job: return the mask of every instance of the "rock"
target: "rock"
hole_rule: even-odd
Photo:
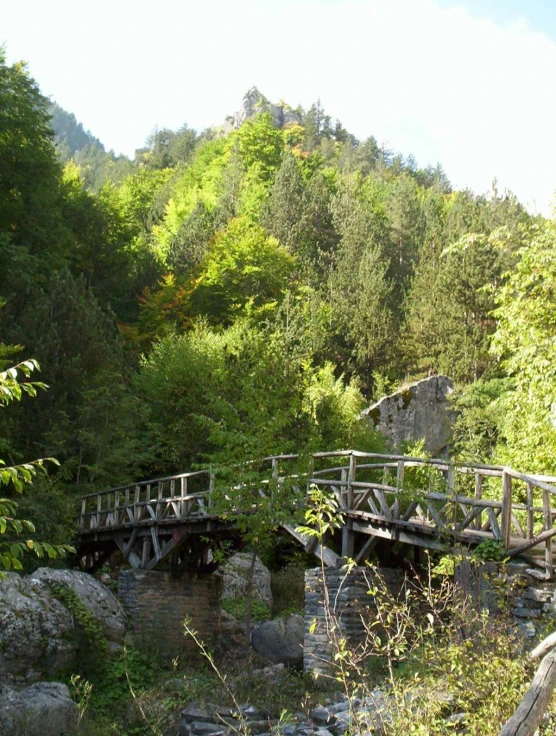
[[[448,400],[454,389],[452,380],[445,376],[434,376],[417,382],[383,398],[362,413],[372,421],[374,426],[388,438],[392,450],[399,450],[403,441],[424,441],[426,452],[436,457],[443,452],[451,442],[453,426],[457,415]]]
[[[14,573],[6,573],[0,581],[0,681],[12,684],[29,684],[40,680],[43,673],[51,677],[61,672],[73,670],[79,643],[79,623],[70,611],[56,597],[49,586],[56,583],[64,584],[75,593],[100,624],[111,646],[119,646],[125,632],[125,619],[123,609],[113,594],[91,576],[81,572],[41,568],[28,578]]]
[[[301,116],[286,105],[277,105],[270,103],[266,97],[255,87],[248,90],[245,94],[240,107],[231,120],[231,127],[237,129],[247,120],[253,117],[260,112],[269,112],[273,119],[275,126],[281,128],[288,125],[301,124]]]
[[[71,613],[54,597],[42,582],[12,573],[5,573],[0,582],[0,682],[19,683],[31,683],[41,679],[41,671],[54,675],[61,671],[70,669],[77,651],[74,624]]]
[[[72,590],[78,597],[81,602],[90,612],[102,627],[104,635],[108,641],[115,642],[119,644],[123,643],[125,632],[125,613],[121,604],[112,592],[92,576],[84,572],[69,570],[61,570],[46,568],[39,568],[30,578],[49,584],[62,584]]]
[[[26,736],[59,736],[77,733],[78,721],[78,707],[71,698],[67,686],[60,683],[50,682],[41,682],[33,685],[20,693],[24,702]]]
[[[319,706],[313,710],[310,715],[311,719],[318,725],[327,725],[332,726],[336,721],[336,716],[327,708]]]
[[[222,565],[220,573],[222,577],[222,599],[229,598],[235,599],[243,597],[247,594],[249,577],[252,560],[252,553],[236,553]],[[272,606],[271,579],[270,572],[257,556],[255,563],[253,579],[253,600],[258,600],[267,605],[270,610]]]
[[[282,617],[264,623],[253,630],[251,637],[251,644],[254,650],[265,659],[275,663],[283,663],[289,666],[301,667],[303,662],[304,617],[297,615]]]
[[[60,683],[48,682],[40,682],[20,692],[16,692],[4,685],[0,690],[0,733],[4,736],[69,736],[77,733],[78,725],[78,707],[71,699],[67,686]]]

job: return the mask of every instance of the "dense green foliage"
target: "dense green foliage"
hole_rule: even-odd
[[[553,470],[554,444],[554,224],[529,215],[510,193],[454,191],[440,166],[420,170],[414,161],[380,147],[373,137],[359,142],[317,105],[296,112],[300,121],[279,128],[264,109],[235,130],[155,131],[133,160],[113,156],[69,114],[44,98],[22,64],[9,65],[0,57],[0,283],[2,340],[40,361],[49,391],[1,416],[1,452],[12,465],[27,457],[56,456],[62,465],[42,486],[54,509],[87,488],[268,453],[380,446],[380,441],[358,417],[364,402],[402,381],[437,372],[451,374],[458,382],[462,415],[457,440],[458,451],[473,459],[502,458],[540,470]],[[37,501],[37,517],[54,541],[66,535],[67,516],[62,511],[58,521]]]

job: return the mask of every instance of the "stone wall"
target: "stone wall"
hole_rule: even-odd
[[[325,576],[332,615],[338,622],[343,636],[347,638],[351,644],[356,644],[365,638],[365,630],[362,620],[372,620],[374,605],[374,597],[368,593],[373,587],[373,571],[368,567],[355,567],[347,577],[345,570],[335,568],[325,570]],[[333,645],[330,640],[324,601],[324,590],[321,568],[306,570],[305,577],[305,605],[304,670],[315,675],[329,673],[331,669],[330,664],[333,658]],[[398,570],[382,568],[378,571],[387,586],[395,595],[400,590],[403,583],[403,573]]]
[[[456,566],[455,579],[473,599],[477,606],[491,611],[503,608],[510,612],[519,628],[527,638],[533,638],[537,633],[538,625],[551,619],[556,619],[556,580],[541,580],[533,574],[530,564],[515,562],[504,565],[494,562],[488,562],[478,566],[464,561]]]
[[[185,574],[177,578],[167,572],[134,570],[122,570],[119,579],[118,596],[124,605],[138,645],[163,659],[173,658],[186,651],[194,651],[196,646],[190,637],[185,636],[183,626],[184,618],[189,619],[192,627],[206,642],[218,633],[220,625],[220,609],[221,577],[213,575]]]

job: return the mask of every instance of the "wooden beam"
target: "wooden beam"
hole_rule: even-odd
[[[544,657],[528,689],[515,712],[502,728],[499,736],[533,736],[539,726],[549,704],[556,684],[556,651],[553,650]]]
[[[361,549],[355,558],[356,563],[358,564],[367,557],[370,552],[374,549],[380,540],[380,536],[369,536],[363,545]]]

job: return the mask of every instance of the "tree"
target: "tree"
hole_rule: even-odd
[[[225,230],[217,235],[211,247],[195,288],[191,296],[192,315],[205,315],[214,324],[229,324],[235,319],[248,313],[255,315],[263,313],[281,300],[286,290],[295,265],[295,260],[276,239],[268,235],[260,226],[252,224],[246,217],[234,218]]]
[[[556,261],[554,254],[556,247],[556,225],[551,220],[528,228],[525,233],[523,245],[519,252],[519,259],[509,275],[507,282],[499,292],[499,306],[496,312],[498,328],[494,337],[494,353],[504,361],[505,368],[514,379],[515,390],[508,393],[504,406],[506,412],[503,433],[506,445],[500,453],[503,459],[518,466],[526,466],[531,472],[556,473],[556,343],[554,337],[556,333]]]
[[[18,506],[14,498],[0,498],[0,570],[19,570],[23,568],[22,559],[25,554],[33,553],[38,557],[57,558],[55,557],[74,551],[69,545],[53,545],[46,542],[38,542],[27,536],[35,532],[34,524],[30,520],[17,518]],[[36,396],[37,390],[47,388],[43,383],[21,380],[21,378],[29,378],[32,372],[40,368],[36,360],[27,360],[0,372],[0,407],[6,407],[11,401],[20,401],[23,395]],[[11,487],[16,493],[21,493],[25,485],[30,485],[38,471],[44,470],[45,463],[49,462],[58,463],[52,458],[44,458],[17,465],[7,466],[0,459],[0,486]]]

